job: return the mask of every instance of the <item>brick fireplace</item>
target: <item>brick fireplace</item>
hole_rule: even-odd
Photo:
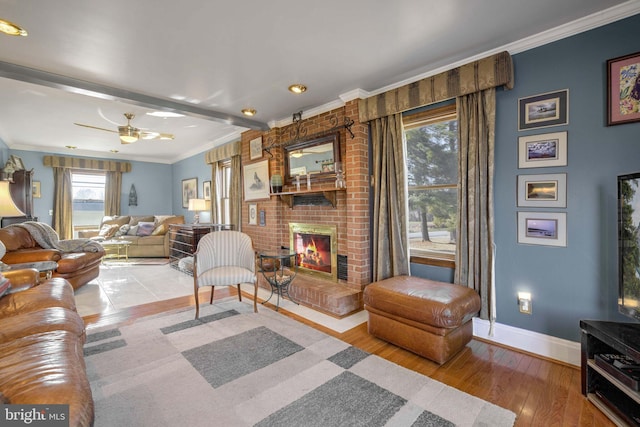
[[[290,223],[289,225],[290,243],[289,248],[299,254],[297,261],[300,270],[309,274],[313,274],[333,281],[337,281],[337,232],[335,226],[329,225]]]
[[[258,211],[264,211],[266,226],[248,224],[248,202],[243,203],[241,230],[250,235],[258,252],[293,247],[290,229],[291,225],[300,224],[316,227],[329,227],[336,232],[331,244],[336,249],[331,252],[331,274],[308,267],[302,268],[291,287],[291,295],[303,304],[335,316],[340,317],[362,309],[362,292],[365,286],[370,283],[369,180],[367,127],[358,122],[358,99],[346,102],[344,106],[316,116],[304,119],[296,132],[303,128],[310,135],[320,135],[323,130],[335,128],[335,123],[344,123],[347,117],[355,121],[351,129],[353,138],[345,128],[339,131],[341,158],[345,169],[346,189],[335,190],[335,180],[312,182],[312,189],[320,191],[330,191],[335,197],[335,205],[290,205],[274,194],[268,199],[255,201]],[[274,128],[267,132],[247,131],[242,134],[242,165],[251,164],[249,142],[261,136],[263,146],[286,144],[291,138],[293,124],[282,128]],[[269,159],[270,176],[276,173],[283,175],[284,161],[282,147],[270,150],[273,157],[263,152],[263,157],[254,161]],[[285,184],[283,192],[295,191],[295,186]],[[344,272],[338,276],[338,262],[334,261],[334,254]]]

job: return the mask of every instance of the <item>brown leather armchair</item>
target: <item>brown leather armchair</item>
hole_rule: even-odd
[[[6,253],[1,261],[7,264],[17,264],[44,261],[55,261],[59,265],[53,273],[53,277],[60,277],[66,279],[76,289],[92,280],[98,276],[101,260],[105,253],[103,249],[97,252],[78,252],[68,253],[55,249],[47,249],[40,247],[27,230],[21,227],[10,227],[0,229],[0,239],[6,248]]]

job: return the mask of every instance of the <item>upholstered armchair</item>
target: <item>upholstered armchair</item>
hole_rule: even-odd
[[[193,274],[196,311],[195,318],[199,318],[199,288],[210,285],[211,289],[210,305],[213,303],[214,290],[215,286],[237,286],[239,300],[242,301],[240,283],[252,283],[254,287],[254,312],[257,312],[257,280],[255,270],[255,253],[251,239],[247,234],[237,231],[214,231],[201,238],[194,256]]]

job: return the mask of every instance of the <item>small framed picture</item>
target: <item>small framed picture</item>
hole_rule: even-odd
[[[266,226],[266,213],[264,209],[259,211],[259,225],[262,227]]]
[[[517,220],[518,222],[518,243],[549,246],[566,247],[567,243],[566,213],[544,212],[518,212]]]
[[[567,131],[561,132],[533,135],[521,137],[518,139],[519,145],[519,156],[518,168],[525,168],[567,166]]]
[[[18,171],[25,170],[25,167],[21,158],[17,156],[13,155],[11,155],[10,158],[11,162],[14,166],[15,170]]]
[[[33,181],[32,185],[33,185],[32,191],[34,199],[35,198],[41,198],[41,182],[39,181]]]
[[[186,179],[182,180],[182,206],[185,210],[188,208],[190,199],[197,198],[197,178],[192,178],[190,179]]]
[[[248,220],[249,225],[257,225],[258,221],[258,217],[257,204],[249,204],[248,207],[248,214],[249,222]]]
[[[211,181],[204,181],[203,184],[203,196],[204,200],[211,200]]]
[[[568,106],[569,94],[568,89],[559,91],[546,93],[519,99],[519,131],[530,129],[568,124]]]
[[[566,173],[559,174],[523,175],[518,175],[517,198],[517,206],[522,207],[566,207]]]
[[[258,159],[262,157],[262,136],[259,137],[254,139],[250,141],[250,160],[254,160]]]
[[[607,122],[608,126],[640,121],[640,52],[608,60],[607,63],[607,109],[608,113]]]

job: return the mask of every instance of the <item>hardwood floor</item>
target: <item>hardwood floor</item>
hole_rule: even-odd
[[[300,321],[363,350],[378,356],[512,411],[517,415],[515,426],[614,426],[611,422],[581,394],[580,370],[575,367],[558,363],[475,339],[460,353],[444,365],[440,366],[421,357],[378,339],[368,334],[366,323],[341,334],[318,325],[280,308],[281,313]],[[137,318],[194,305],[194,297],[190,296],[134,307],[109,314],[99,314],[83,317],[88,328],[133,322]],[[215,291],[215,299],[237,295],[234,289],[225,288]],[[208,290],[202,290],[201,303],[209,300]],[[243,293],[243,298],[252,298]]]

